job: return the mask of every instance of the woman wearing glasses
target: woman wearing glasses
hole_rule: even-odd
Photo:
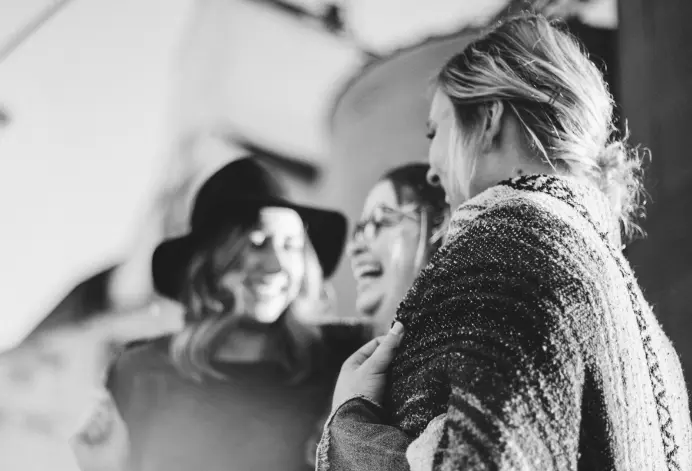
[[[347,251],[357,285],[356,310],[369,321],[363,330],[357,324],[340,330],[332,329],[330,340],[340,337],[343,351],[352,346],[361,345],[376,336],[380,336],[388,330],[394,318],[396,308],[417,275],[440,246],[449,210],[443,190],[428,183],[426,176],[430,167],[423,163],[410,163],[390,170],[376,183],[367,196],[360,220],[355,226]],[[309,444],[307,456],[311,464],[328,414],[317,424],[317,434]]]
[[[412,284],[415,278],[441,244],[444,223],[449,211],[444,192],[441,188],[430,185],[425,178],[430,166],[422,163],[411,163],[396,168],[385,174],[369,193],[364,205],[360,222],[356,224],[352,239],[347,249],[357,286],[356,307],[359,312],[373,319],[375,336],[385,332],[393,319],[396,307]]]

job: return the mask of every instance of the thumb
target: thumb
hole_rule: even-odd
[[[397,321],[379,343],[379,345],[372,355],[365,361],[368,363],[368,367],[374,375],[386,372],[390,364],[403,337],[404,329],[403,324]]]

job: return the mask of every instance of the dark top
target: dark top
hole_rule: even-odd
[[[180,376],[170,361],[163,345],[152,344],[138,347],[129,351],[119,360],[111,382],[114,398],[129,432],[131,468],[135,471],[261,471],[272,470],[301,471],[311,469],[321,419],[329,408],[333,388],[341,363],[363,341],[362,330],[336,327],[336,335],[327,329],[325,354],[329,358],[324,367],[298,385],[291,385],[278,367],[271,364],[230,364],[216,365],[230,378],[226,381],[212,380],[199,384]]]

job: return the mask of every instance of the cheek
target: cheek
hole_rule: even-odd
[[[305,275],[306,267],[304,254],[302,253],[297,253],[287,254],[283,259],[283,267],[290,279],[292,285],[299,285]]]
[[[368,243],[367,248],[369,253],[377,260],[381,262],[386,262],[390,255],[391,250],[391,246],[395,238],[394,238],[391,230],[382,229],[376,237]]]
[[[416,255],[418,243],[418,231],[411,228],[398,228],[390,233],[388,239],[386,246],[386,256],[384,258],[389,266],[394,269],[403,269],[412,263]]]
[[[255,253],[247,249],[244,254],[243,253],[238,261],[237,271],[251,273],[257,270],[261,262],[260,257]]]
[[[403,238],[399,237],[393,241],[390,250],[390,262],[393,267],[398,267],[402,265],[404,261],[407,256],[410,249]]]
[[[442,139],[436,136],[431,143],[429,157],[429,162],[431,166],[438,174],[438,176],[442,178],[446,174],[448,146],[446,142],[444,144]]]

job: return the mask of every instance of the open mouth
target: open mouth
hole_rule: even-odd
[[[287,290],[287,284],[284,280],[278,279],[274,279],[270,280],[263,280],[255,282],[251,284],[252,291],[260,298],[268,298],[281,295]]]
[[[363,280],[371,280],[379,278],[383,275],[383,268],[381,264],[377,263],[368,263],[364,264],[360,264],[354,267],[354,276],[358,281]]]

